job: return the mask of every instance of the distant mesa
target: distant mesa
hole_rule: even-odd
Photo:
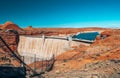
[[[26,27],[28,28],[24,28],[27,30],[33,30],[33,27],[31,26]]]
[[[3,29],[12,29],[20,31],[19,30],[21,31],[22,29],[17,25],[9,21],[5,23],[6,24],[0,25],[2,30]]]

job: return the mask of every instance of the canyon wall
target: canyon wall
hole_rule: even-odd
[[[17,61],[19,60],[14,57],[16,56],[13,56],[13,53],[11,53],[14,52],[14,54],[18,55],[19,55],[17,52],[17,47],[19,40],[19,35],[17,31],[13,30],[1,30],[0,33],[0,38],[1,36],[0,41],[0,65],[9,64],[13,65],[14,66],[19,67],[20,65],[19,61]],[[6,46],[5,44],[6,42]],[[12,50],[12,52],[11,51]]]

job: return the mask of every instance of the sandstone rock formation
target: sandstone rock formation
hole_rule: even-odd
[[[5,23],[2,27],[2,29],[13,29],[19,31],[23,30],[17,25],[9,21]]]
[[[18,55],[19,55],[17,51],[17,47],[19,39],[17,31],[13,30],[1,30],[0,33],[0,37],[5,41],[8,46],[8,47],[4,44],[2,40],[0,38],[0,64],[11,64],[15,66],[20,66],[20,63],[18,61],[11,52],[10,49],[7,48],[10,47],[13,52]]]
[[[63,35],[76,34],[77,32],[88,31],[102,31],[101,36],[99,36],[97,37],[95,42],[89,46],[83,45],[78,46],[74,46],[74,50],[68,51],[63,53],[55,58],[56,61],[55,61],[53,70],[49,72],[45,72],[44,76],[46,77],[44,78],[61,78],[59,77],[66,78],[106,78],[119,78],[120,76],[120,36],[120,30],[118,29],[114,29],[96,28],[79,28],[75,29],[67,28],[36,28],[28,27],[29,30],[25,29],[22,29],[23,33],[22,31],[22,34],[27,35],[41,35],[43,34],[51,36],[54,35]],[[7,29],[11,29],[11,28],[15,30],[21,30],[18,26],[10,22],[8,22],[0,26],[0,29],[4,29],[2,30],[0,30],[0,36],[1,34],[3,39],[4,38],[7,43],[11,47],[14,52],[16,52],[17,44],[16,46],[18,40],[15,38],[17,38],[15,33],[10,32],[9,33]],[[10,54],[8,49],[3,45],[2,46],[2,42],[0,42],[0,58],[6,58],[6,57],[11,60],[11,63],[15,65],[16,66],[20,66],[17,60],[16,62],[15,60],[11,54]],[[37,61],[36,65],[37,69],[40,69],[41,62],[39,61]],[[4,64],[4,62],[0,60],[0,64]],[[34,63],[29,65],[32,67],[34,67]],[[10,62],[8,59],[7,63],[9,63]],[[46,62],[43,63],[46,65]],[[10,35],[12,36],[7,36]]]
[[[25,30],[33,30],[33,27],[31,26],[27,26],[29,27],[25,28]]]

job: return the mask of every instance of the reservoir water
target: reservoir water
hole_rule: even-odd
[[[75,35],[71,38],[78,39],[91,40],[89,41],[95,40],[96,36],[99,35],[99,32],[83,32],[85,33],[80,33],[76,35]]]

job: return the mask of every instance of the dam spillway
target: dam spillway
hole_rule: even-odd
[[[21,37],[20,35],[20,40],[18,46],[18,51],[21,56],[24,56],[24,59],[25,63],[29,64],[33,62],[34,62],[34,56],[36,57],[36,61],[47,60],[51,59],[54,54],[55,58],[57,56],[63,53],[63,52],[67,52],[66,51],[71,49],[73,45],[74,46],[78,46],[82,43],[70,40],[56,39],[49,38],[39,37],[22,36]]]

